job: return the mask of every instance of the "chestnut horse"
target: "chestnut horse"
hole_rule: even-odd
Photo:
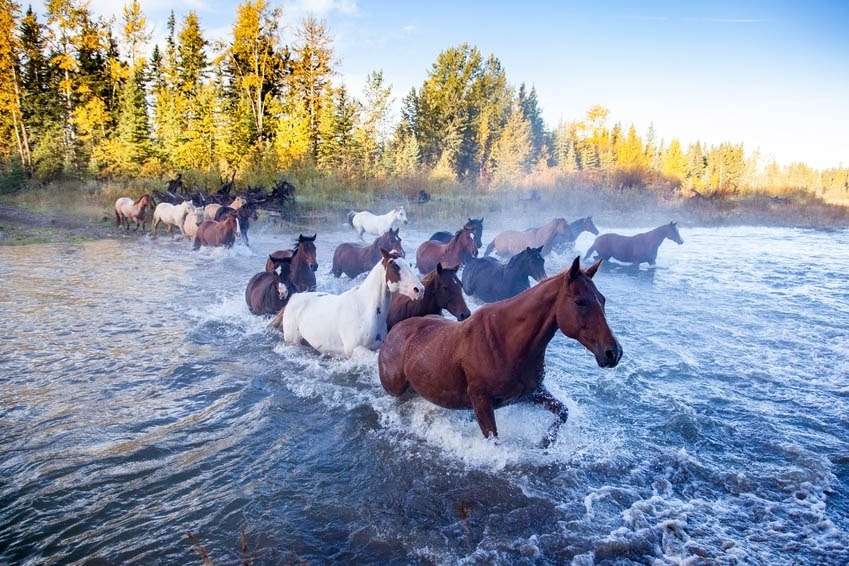
[[[239,222],[239,226],[242,238],[246,246],[249,247],[248,231],[250,227],[250,221],[258,219],[255,205],[249,204],[237,208],[233,208],[229,206],[222,206],[216,211],[214,220],[219,221],[223,220],[230,212],[237,212]]]
[[[544,268],[545,260],[541,255],[542,247],[528,248],[511,258],[507,264],[502,264],[494,258],[488,257],[471,260],[464,269],[462,280],[464,289],[468,295],[476,296],[486,302],[493,302],[503,300],[514,296],[529,288],[528,276],[532,277],[537,281],[541,281],[547,276]]]
[[[137,231],[140,225],[144,234],[145,232],[145,225],[149,219],[148,214],[149,209],[153,208],[153,201],[151,195],[145,194],[134,201],[127,197],[123,197],[116,200],[115,204],[116,226],[119,227],[123,224],[126,230],[129,231],[129,221],[133,220],[135,223],[134,231]]]
[[[468,220],[464,227],[471,227],[474,231],[475,245],[479,250],[482,246],[483,217],[479,219],[468,218]],[[447,231],[441,231],[433,234],[428,240],[434,240],[442,243],[446,243],[450,241],[453,235]]]
[[[197,250],[202,246],[218,247],[223,246],[229,249],[234,244],[236,237],[240,232],[239,223],[236,212],[231,212],[224,221],[207,220],[201,223],[198,227],[193,246],[193,250]]]
[[[266,271],[273,271],[279,262],[287,258],[291,259],[290,278],[299,292],[312,291],[316,290],[316,280],[315,273],[318,268],[316,255],[317,251],[314,242],[316,238],[315,234],[311,237],[306,237],[300,234],[297,242],[292,250],[278,250],[269,255],[266,265]]]
[[[387,320],[388,329],[404,319],[429,315],[442,315],[442,310],[446,309],[460,321],[464,320],[469,317],[471,313],[463,298],[463,287],[456,275],[459,266],[444,267],[439,262],[434,270],[421,279],[424,290],[422,300],[414,301],[406,296],[399,294],[393,295],[390,305]]]
[[[332,264],[332,274],[338,278],[343,272],[352,279],[361,273],[368,271],[381,260],[381,249],[397,253],[401,258],[405,257],[405,253],[401,245],[401,239],[399,235],[400,228],[390,229],[379,237],[370,245],[363,245],[352,243],[342,243],[335,249]]]
[[[279,268],[280,274],[277,268],[255,274],[248,282],[245,293],[245,299],[250,311],[255,315],[277,314],[285,305],[290,295],[297,291],[291,281],[290,274],[290,265],[293,260],[291,256],[277,260],[276,264]]]
[[[475,245],[474,230],[467,225],[457,232],[448,243],[442,244],[437,241],[428,240],[422,243],[417,250],[416,257],[417,268],[421,274],[425,274],[435,269],[437,263],[443,263],[449,265],[463,265],[469,259],[478,255],[478,250]]]
[[[624,236],[613,233],[608,233],[597,237],[585,255],[585,259],[590,257],[594,251],[601,258],[605,260],[612,258],[637,265],[643,262],[647,262],[651,265],[655,265],[658,249],[663,240],[667,238],[681,245],[683,241],[678,231],[677,223],[671,222],[647,232],[631,236]]]
[[[568,223],[569,233],[565,236],[557,238],[553,248],[554,251],[561,253],[572,250],[575,242],[581,233],[585,231],[597,236],[599,232],[593,221],[591,215]]]
[[[494,410],[515,401],[525,400],[542,405],[558,417],[542,441],[545,446],[555,439],[559,426],[569,418],[566,406],[550,394],[543,384],[546,347],[558,329],[593,353],[600,367],[615,367],[623,352],[607,323],[604,310],[605,300],[592,281],[601,261],[582,272],[577,257],[571,267],[513,298],[484,306],[463,322],[432,316],[408,319],[396,325],[388,334],[379,354],[379,376],[384,389],[392,395],[400,397],[409,387],[431,402],[448,409],[472,409],[484,436],[497,436]]]
[[[528,247],[542,246],[542,256],[548,255],[558,238],[566,237],[571,234],[565,218],[555,218],[544,226],[523,231],[510,230],[499,233],[487,247],[484,255],[488,256],[495,248],[496,253],[504,259],[509,258]]]

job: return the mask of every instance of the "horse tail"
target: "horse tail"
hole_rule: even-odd
[[[347,217],[347,221],[349,225],[353,228],[354,228],[353,221],[354,216],[357,215],[355,211],[352,210],[348,212]]]
[[[484,253],[484,257],[489,256],[495,247],[495,240],[493,240],[493,241],[489,243]]]
[[[587,252],[584,257],[585,260],[590,258],[591,256],[595,250],[595,248],[594,243],[587,251]]]
[[[121,217],[116,207],[115,213],[116,219],[116,227],[120,227],[121,225]]]

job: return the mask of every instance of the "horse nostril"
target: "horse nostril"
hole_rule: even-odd
[[[418,294],[420,292],[418,287],[414,287],[413,290],[414,292]]]

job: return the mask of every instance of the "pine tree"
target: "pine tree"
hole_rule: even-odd
[[[663,158],[662,172],[666,175],[683,180],[686,174],[686,168],[687,164],[681,149],[680,144],[677,138],[673,138],[669,145]]]
[[[375,71],[366,76],[366,85],[364,91],[364,100],[362,116],[362,121],[355,134],[359,146],[363,153],[362,160],[364,173],[369,176],[373,176],[377,170],[377,166],[383,146],[386,142],[387,134],[389,107],[391,103],[391,85],[385,86],[382,71]]]
[[[197,92],[206,73],[208,64],[205,51],[208,42],[204,38],[200,28],[197,16],[194,12],[189,12],[185,18],[179,34],[179,45],[178,49],[179,59],[178,73],[180,82],[180,88],[191,96]]]
[[[22,111],[21,96],[21,81],[18,69],[20,45],[16,31],[16,21],[20,11],[19,6],[11,0],[0,0],[0,109],[2,116],[0,123],[3,141],[12,140],[19,156],[21,168],[31,171],[31,159],[29,141]],[[7,155],[15,150],[7,147],[2,151]]]
[[[538,104],[537,94],[534,86],[532,86],[529,94],[526,94],[525,84],[521,83],[518,94],[519,103],[522,109],[524,117],[528,122],[530,127],[531,154],[529,158],[529,162],[531,167],[540,161],[546,140],[545,127]]]
[[[309,115],[309,129],[313,156],[318,157],[319,131],[319,119],[322,112],[321,104],[325,100],[324,93],[329,84],[333,71],[331,67],[334,55],[332,40],[325,21],[309,16],[303,20],[297,31],[298,44],[294,50],[291,73],[291,88],[302,97],[303,103]]]
[[[529,171],[529,162],[532,154],[531,131],[531,124],[525,117],[519,99],[513,103],[509,116],[500,136],[493,149],[492,156],[493,181],[498,185],[515,184]]]

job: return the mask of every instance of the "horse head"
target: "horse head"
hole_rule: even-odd
[[[601,264],[601,260],[585,270],[580,269],[580,257],[576,257],[573,263],[562,279],[562,287],[555,308],[555,314],[558,327],[564,335],[577,341],[594,354],[599,367],[615,367],[621,358],[622,349],[608,325],[604,310],[605,298],[596,288],[592,279]]]
[[[284,258],[275,258],[272,256],[268,256],[275,262],[275,268],[273,272],[275,277],[274,282],[278,291],[278,295],[281,300],[286,300],[292,291],[290,288],[292,286],[290,278],[290,273],[291,263],[294,258],[294,254],[293,256]]]
[[[296,251],[300,249],[303,259],[303,261],[307,263],[313,272],[317,271],[318,267],[317,258],[317,251],[314,242],[316,238],[317,234],[315,234],[311,237],[306,237],[300,234],[296,247]]]
[[[560,217],[553,220],[554,226],[554,233],[558,235],[567,236],[567,237],[571,235],[571,231],[569,227],[568,223],[565,218]]]
[[[435,294],[437,306],[441,309],[446,309],[459,321],[463,321],[471,315],[470,311],[463,297],[463,286],[457,276],[459,265],[443,267],[441,263],[437,263],[436,270],[423,279],[424,285],[433,284],[435,287]]]
[[[234,230],[236,236],[241,236],[241,231],[240,224],[237,211],[233,211],[228,214],[224,222],[228,227],[228,229],[231,225],[235,227]]]
[[[673,221],[667,225],[667,229],[665,233],[665,237],[675,242],[680,245],[684,243],[679,233],[677,223]]]
[[[469,218],[465,226],[474,229],[475,244],[477,248],[482,247],[482,239],[481,241],[483,226],[483,216],[479,219],[475,219]]]
[[[458,244],[462,253],[474,257],[478,257],[478,247],[475,240],[475,234],[474,229],[468,226],[468,224],[456,233],[454,237]]]
[[[541,254],[543,246],[532,248],[528,247],[523,251],[511,258],[508,263],[509,266],[518,266],[537,281],[541,281],[547,277],[544,267],[545,261]]]
[[[246,201],[244,197],[240,195],[241,196],[238,196],[231,202],[229,206],[234,209],[239,209],[245,205],[247,201]]]
[[[382,258],[381,262],[384,268],[386,285],[390,293],[400,293],[408,297],[413,300],[421,300],[425,291],[422,282],[415,275],[407,262],[396,253],[388,252],[382,248],[380,250]]]
[[[399,235],[400,228],[391,229],[391,227],[388,231],[378,238],[377,242],[379,247],[383,249],[398,253],[401,258],[405,258],[405,252],[401,244],[401,239]]]
[[[405,210],[402,206],[395,209],[394,219],[402,222],[407,225],[408,219]]]
[[[583,230],[591,233],[598,236],[599,232],[593,221],[591,216],[587,216],[584,220],[583,226]]]

